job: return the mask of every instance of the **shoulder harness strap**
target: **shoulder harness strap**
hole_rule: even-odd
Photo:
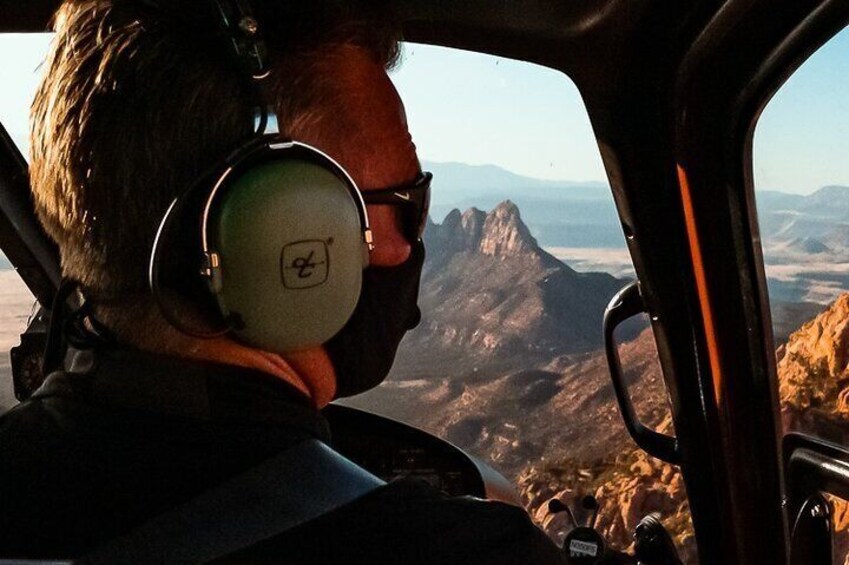
[[[318,440],[308,440],[289,449],[240,475],[180,506],[159,516],[75,562],[82,565],[93,565],[118,563],[203,563],[226,556],[283,533],[333,511],[384,485],[383,481],[351,462]]]

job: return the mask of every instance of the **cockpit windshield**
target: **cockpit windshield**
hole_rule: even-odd
[[[572,507],[579,523],[591,518],[579,503],[586,494],[599,499],[597,525],[614,547],[625,550],[631,543],[630,532],[647,513],[660,511],[691,563],[696,556],[684,485],[678,470],[643,454],[628,436],[618,411],[603,350],[601,324],[605,306],[616,292],[635,276],[598,150],[580,94],[566,74],[525,62],[434,46],[406,44],[399,67],[391,75],[405,105],[410,128],[424,169],[434,173],[430,221],[423,237],[427,251],[420,297],[422,323],[404,339],[389,379],[378,388],[344,403],[400,419],[444,438],[491,464],[519,488],[523,504],[541,527],[559,542],[573,525],[566,513],[549,513],[549,500],[558,499]],[[617,334],[638,414],[650,425],[670,433],[672,426],[652,332],[646,320],[638,320]]]

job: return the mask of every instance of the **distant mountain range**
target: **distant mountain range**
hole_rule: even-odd
[[[759,216],[762,235],[766,241],[766,249],[785,247],[792,251],[804,253],[827,253],[834,252],[845,256],[849,250],[849,186],[826,186],[808,196],[792,195],[770,192],[758,193]]]
[[[592,181],[588,182],[548,181],[521,176],[492,165],[475,166],[457,163],[439,163],[425,162],[422,167],[434,173],[431,213],[437,223],[454,208],[463,210],[472,207],[491,211],[499,202],[510,199],[519,207],[533,235],[542,247],[584,247],[625,248],[625,241],[607,183]]]
[[[601,182],[546,181],[518,175],[491,165],[474,166],[456,163],[424,162],[424,167],[434,172],[432,216],[438,222],[454,209],[491,209],[507,198],[521,208],[523,219],[540,246],[562,257],[576,256],[569,249],[582,248],[582,258],[590,257],[592,249],[612,250],[624,257],[626,252],[620,223],[608,185]],[[777,318],[784,320],[791,314],[804,311],[806,316],[814,314],[849,286],[849,186],[827,186],[807,196],[765,190],[757,192],[757,206],[771,299],[778,313]],[[621,260],[610,263],[592,260],[600,269],[625,274]],[[793,316],[791,322],[802,321]]]
[[[491,210],[504,200],[512,200],[521,210],[524,221],[541,247],[626,249],[619,218],[607,183],[598,181],[583,182],[543,180],[520,175],[493,165],[471,165],[460,163],[423,161],[423,168],[434,173],[431,215],[438,224],[453,209],[463,210],[474,207],[483,210]],[[849,261],[849,186],[827,186],[807,196],[765,190],[757,193],[761,229],[768,262],[782,263],[787,261],[788,254],[835,254]],[[8,262],[3,257],[0,268],[8,268]]]
[[[504,199],[511,199],[521,209],[524,220],[542,247],[584,247],[605,248],[625,246],[618,215],[607,183],[594,181],[585,182],[549,181],[522,176],[491,165],[476,166],[457,163],[424,162],[423,166],[434,173],[432,214],[437,222],[453,208],[465,209],[471,207],[491,209]],[[808,196],[766,190],[756,192],[761,232],[767,246],[785,245],[784,251],[808,253],[849,252],[849,186],[827,186]]]

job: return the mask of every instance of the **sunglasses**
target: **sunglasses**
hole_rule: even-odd
[[[420,241],[426,224],[430,202],[430,187],[433,176],[431,172],[422,172],[412,183],[383,189],[362,191],[362,196],[365,204],[390,205],[401,208],[403,229],[405,237],[411,242]]]

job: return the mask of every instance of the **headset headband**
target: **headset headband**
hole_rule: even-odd
[[[256,134],[263,134],[268,120],[268,107],[260,81],[268,77],[270,73],[267,49],[259,23],[255,16],[249,0],[211,0],[206,4],[207,10],[198,12],[196,2],[186,2],[182,0],[140,0],[141,4],[195,29],[200,29],[203,34],[212,34],[225,45],[233,61],[254,91],[258,109],[259,122],[256,130]],[[194,11],[190,13],[186,4],[190,4]],[[217,31],[213,32],[209,24],[214,25]]]
[[[228,37],[232,49],[240,65],[249,75],[253,80],[261,80],[267,77],[271,71],[268,65],[267,49],[258,23],[248,0],[213,0],[217,7],[220,26]]]
[[[209,257],[210,252],[208,223],[209,217],[217,195],[237,166],[241,168],[254,164],[257,158],[261,159],[269,154],[273,154],[282,151],[291,151],[308,160],[319,161],[324,161],[323,165],[332,169],[346,182],[350,193],[356,204],[365,241],[370,251],[373,249],[370,227],[364,200],[354,180],[338,162],[322,151],[312,146],[297,141],[280,141],[273,137],[263,137],[261,143],[250,148],[247,153],[239,152],[229,160],[226,168],[220,176],[203,206],[201,225],[202,226],[201,237],[202,249],[205,257]]]

